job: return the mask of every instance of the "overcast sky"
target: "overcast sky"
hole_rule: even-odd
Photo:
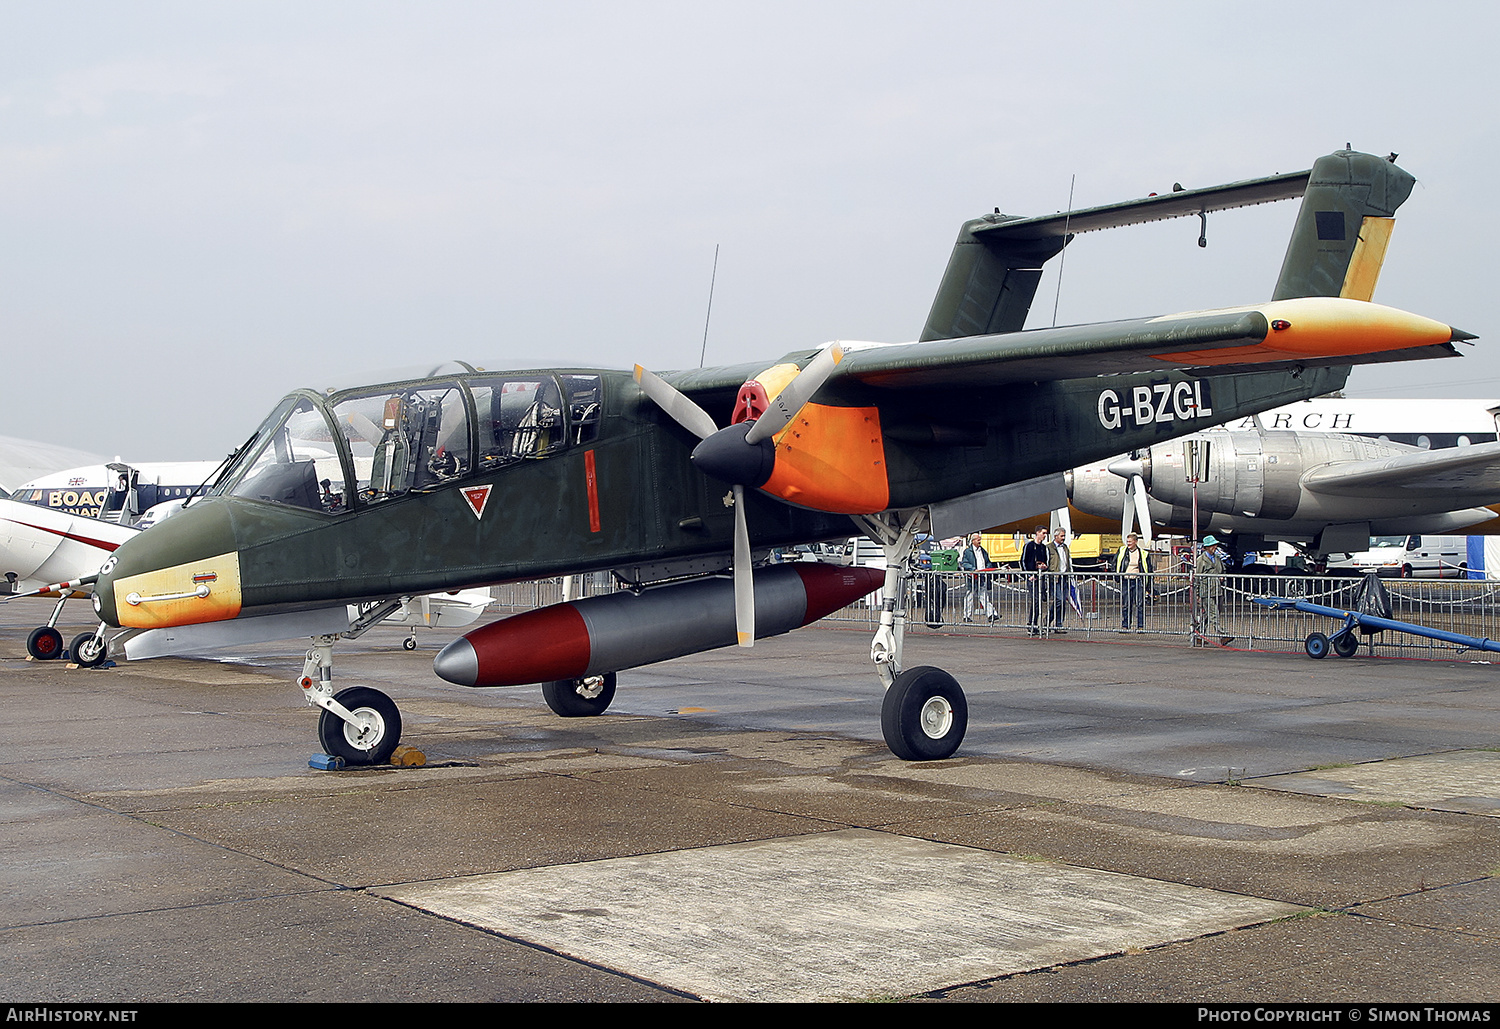
[[[1082,206],[1297,169],[1346,144],[1376,154],[1394,151],[1419,183],[1401,213],[1375,300],[1444,320],[1482,336],[1467,359],[1354,371],[1349,393],[1373,396],[1500,396],[1500,324],[1493,305],[1499,156],[1495,5],[1362,3],[818,3],[184,2],[0,2],[0,432],[138,460],[216,458],[246,436],[288,389],[358,382],[370,371],[447,359],[668,369],[698,364],[715,244],[721,247],[707,347],[708,364],[767,358],[836,338],[905,341],[918,334],[961,221],[993,209],[1037,215]],[[1068,250],[1060,295],[1052,261],[1029,325],[1090,321],[1266,300],[1279,270],[1296,203],[1212,215],[1206,250],[1197,248],[1197,219],[1081,236]]]

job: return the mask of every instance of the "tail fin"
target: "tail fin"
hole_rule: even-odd
[[[1395,156],[1381,158],[1345,149],[1319,159],[1314,164],[1273,297],[1274,300],[1318,296],[1371,300],[1393,226],[1395,209],[1407,199],[1415,183],[1414,177],[1393,163]]]
[[[1039,238],[1015,240],[987,230],[1022,219],[997,214],[963,224],[921,336],[922,341],[1021,331],[1041,278],[1043,264],[1062,250],[1068,239],[1060,233]]]

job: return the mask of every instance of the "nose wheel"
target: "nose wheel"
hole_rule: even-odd
[[[320,715],[318,729],[320,741],[327,753],[343,758],[347,765],[386,764],[398,744],[401,731],[401,719],[397,707],[389,697],[380,691],[366,687],[351,687],[336,694],[334,699],[350,713],[348,720],[325,708]]]
[[[101,634],[90,632],[78,635],[73,641],[70,650],[73,662],[81,667],[91,668],[101,666],[107,658],[108,648],[107,642]]]
[[[303,675],[297,680],[309,704],[321,708],[318,726],[319,739],[325,753],[342,759],[346,765],[373,765],[387,763],[399,743],[402,729],[401,716],[395,703],[382,691],[362,686],[350,687],[335,693],[332,687],[332,647],[337,636],[315,637],[315,646],[307,652]]]

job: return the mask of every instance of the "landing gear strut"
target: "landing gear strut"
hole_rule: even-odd
[[[35,660],[52,660],[60,657],[64,649],[63,635],[55,628],[71,590],[64,590],[62,595],[45,625],[32,630],[27,639],[27,652]]]
[[[97,630],[79,635],[72,641],[70,652],[73,663],[85,668],[97,667],[103,664],[108,656],[108,643],[104,636],[105,623],[101,623]]]
[[[905,760],[933,760],[950,757],[960,746],[967,728],[967,704],[963,691],[952,676],[938,668],[923,666],[902,672],[901,661],[904,640],[905,598],[917,532],[927,524],[928,514],[926,508],[855,518],[871,537],[882,544],[887,562],[879,627],[872,642],[871,656],[886,691],[882,712],[882,733],[892,753]]]
[[[382,691],[357,685],[334,693],[332,682],[332,648],[339,635],[316,637],[312,648],[307,651],[303,673],[298,682],[309,704],[321,708],[318,730],[319,739],[325,751],[351,765],[386,764],[399,743],[402,727],[400,713],[394,702]],[[361,616],[347,636],[356,636],[391,613],[384,604]]]

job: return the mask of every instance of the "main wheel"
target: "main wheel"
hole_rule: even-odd
[[[882,710],[882,731],[889,748],[897,757],[910,761],[948,758],[957,750],[963,739],[967,728],[967,705],[964,693],[954,678],[943,670],[928,666],[920,666],[901,673],[886,692]]]
[[[414,651],[417,647],[417,640],[413,637],[408,637],[402,641],[402,648],[407,651]]]
[[[542,684],[543,697],[550,709],[560,717],[583,717],[600,715],[608,708],[615,694],[616,684],[616,674],[612,672],[606,674],[578,679],[553,681]]]
[[[318,729],[320,742],[327,753],[344,759],[347,764],[356,765],[382,764],[388,760],[398,744],[402,728],[400,714],[394,702],[381,691],[365,687],[352,687],[335,694],[335,699],[353,714],[356,723],[350,724],[326,709],[321,712]]]
[[[63,636],[56,628],[45,626],[34,629],[29,635],[27,641],[27,651],[30,656],[38,660],[49,660],[59,658],[63,651]]]
[[[1355,655],[1359,646],[1359,638],[1352,633],[1347,633],[1333,638],[1331,642],[1334,653],[1341,658],[1349,658]]]
[[[1327,656],[1330,648],[1330,640],[1326,635],[1320,632],[1313,632],[1305,640],[1304,649],[1309,657],[1315,659],[1321,659]]]
[[[103,664],[107,656],[107,641],[93,632],[78,635],[72,642],[70,649],[72,661],[79,666],[92,668]]]

